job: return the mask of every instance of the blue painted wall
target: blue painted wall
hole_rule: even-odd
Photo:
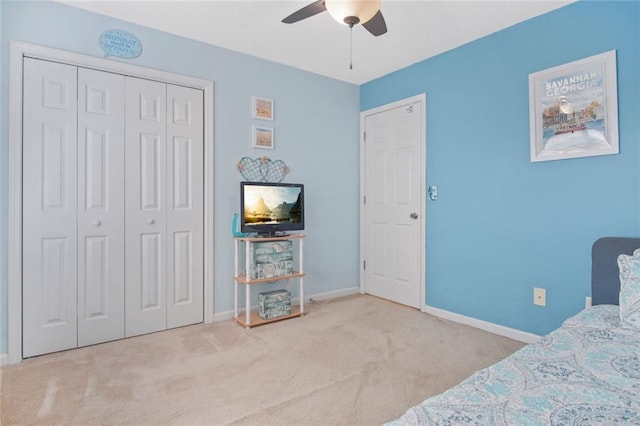
[[[640,236],[640,85],[640,2],[579,2],[504,30],[368,83],[361,87],[361,111],[421,93],[427,93],[427,184],[439,185],[440,200],[427,205],[427,305],[502,325],[538,334],[546,333],[560,324],[562,320],[584,307],[585,299],[590,293],[590,246],[600,236]],[[528,74],[610,50],[617,50],[620,154],[530,164]],[[547,307],[539,307],[532,304],[534,286],[547,288]]]
[[[231,215],[239,210],[239,184],[241,177],[235,167],[242,156],[258,157],[266,155],[273,159],[281,159],[291,168],[285,182],[305,183],[307,212],[306,218],[305,269],[308,274],[305,284],[305,293],[311,295],[353,288],[358,285],[358,234],[358,171],[359,151],[358,134],[359,112],[359,90],[357,86],[274,63],[52,2],[0,2],[2,80],[1,93],[8,93],[9,63],[9,40],[16,40],[96,56],[103,56],[98,41],[100,34],[106,29],[122,29],[135,35],[143,45],[143,54],[129,63],[210,80],[215,83],[215,254],[214,313],[227,312],[233,310],[233,242],[231,236]],[[0,165],[0,203],[1,209],[0,254],[0,353],[7,352],[7,283],[6,220],[7,208],[8,98],[1,95]],[[253,123],[273,126],[275,130],[275,151],[251,149],[251,128]],[[275,122],[259,122],[251,118],[251,100],[253,95],[275,99]]]

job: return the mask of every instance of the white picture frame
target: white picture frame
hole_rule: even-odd
[[[529,74],[530,130],[530,161],[535,162],[615,154],[619,153],[616,52],[613,50],[565,64]]]
[[[259,119],[264,120],[273,121],[274,117],[274,101],[271,99],[261,97],[253,96],[253,103],[252,101],[253,109],[253,119]]]
[[[253,132],[252,147],[262,149],[274,149],[274,128],[259,126],[253,125]]]

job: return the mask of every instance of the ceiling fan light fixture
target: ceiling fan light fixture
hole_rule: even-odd
[[[328,12],[337,22],[351,27],[355,25],[367,23],[380,9],[380,0],[325,0],[325,5]]]

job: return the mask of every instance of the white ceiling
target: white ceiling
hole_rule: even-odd
[[[353,28],[353,69],[349,70],[350,54],[349,29],[337,23],[325,12],[294,24],[282,24],[281,19],[314,0],[299,1],[245,0],[222,1],[218,0],[201,1],[185,0],[154,1],[144,0],[58,0],[67,4],[218,46],[356,84],[361,84],[523,21],[569,4],[575,0],[502,0],[498,1],[426,0],[382,0],[381,10],[387,23],[388,33],[375,38],[360,26]]]

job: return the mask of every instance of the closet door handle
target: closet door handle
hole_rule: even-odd
[[[99,220],[97,220],[93,222],[93,226],[97,227],[101,226],[101,221]]]
[[[153,219],[148,219],[147,222],[149,225],[153,225],[155,222],[155,220]]]

